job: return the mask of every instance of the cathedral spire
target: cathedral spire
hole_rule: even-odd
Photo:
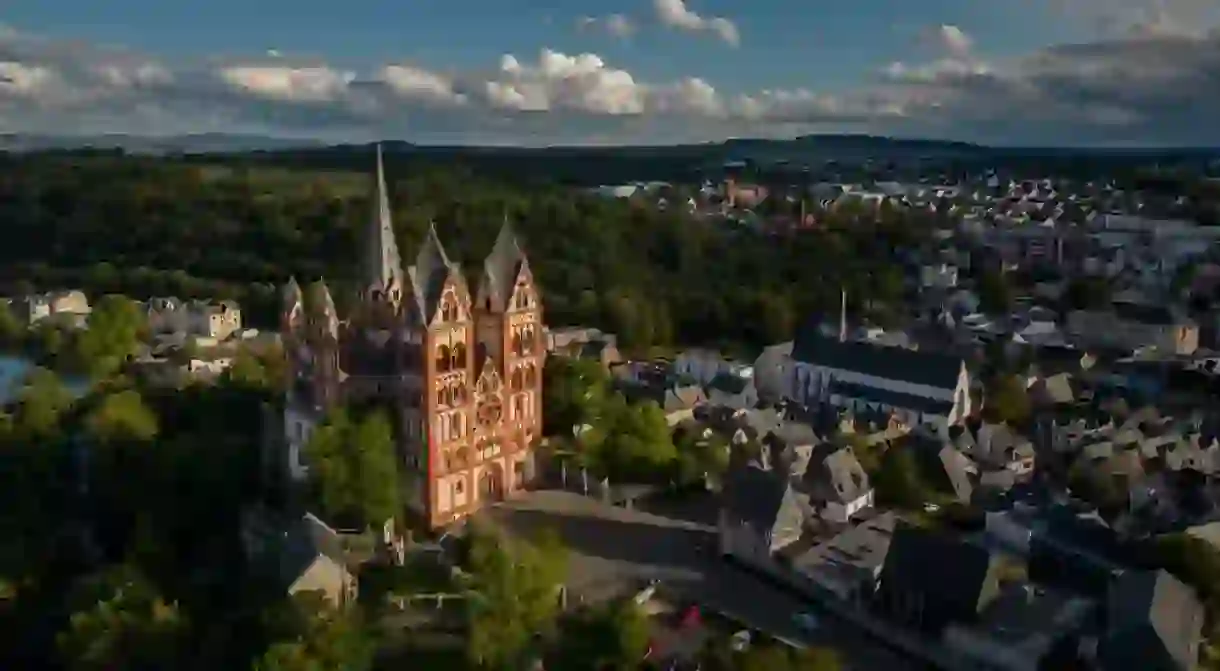
[[[364,262],[364,291],[371,297],[376,292],[382,296],[392,297],[396,294],[400,295],[403,288],[402,266],[394,232],[385,175],[381,144],[376,145],[376,174],[373,198],[373,206],[365,243],[367,247]]]
[[[522,266],[526,264],[526,257],[519,244],[506,212],[501,227],[491,251],[484,261],[484,270],[480,292],[480,302],[485,301],[493,312],[504,312],[511,298],[516,281]]]
[[[410,277],[420,315],[427,322],[431,321],[435,311],[446,282],[454,272],[454,268],[446,253],[437,233],[434,223],[430,223],[428,230],[422,242],[414,263],[409,270]]]

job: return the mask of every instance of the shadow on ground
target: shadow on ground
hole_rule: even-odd
[[[622,521],[589,516],[532,510],[503,509],[495,511],[494,519],[515,534],[532,535],[546,529],[553,529],[573,551],[583,555],[632,564],[642,564],[684,568],[699,566],[706,562],[707,553],[713,551],[715,538],[712,534],[704,531],[662,526],[645,521]]]

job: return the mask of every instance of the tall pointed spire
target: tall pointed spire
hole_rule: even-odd
[[[519,244],[506,211],[494,245],[484,262],[484,274],[480,291],[480,300],[487,299],[489,307],[495,312],[502,312],[507,309],[520,270],[526,263],[526,257]]]
[[[841,289],[841,301],[839,321],[839,331],[838,338],[840,342],[845,342],[847,338],[847,294],[845,289]]]
[[[430,223],[429,228],[422,242],[414,263],[408,271],[419,311],[425,321],[430,321],[435,312],[442,291],[447,280],[455,270],[447,255],[437,233],[434,223]]]
[[[403,289],[403,275],[401,259],[396,242],[385,176],[381,144],[376,145],[376,182],[374,186],[373,209],[366,240],[366,253],[364,261],[364,291],[370,294],[377,291],[383,296],[389,296],[393,292],[397,292],[400,296]]]

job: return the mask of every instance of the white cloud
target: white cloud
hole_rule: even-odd
[[[705,17],[688,8],[684,0],[654,0],[654,10],[659,21],[666,27],[689,32],[708,32],[717,36],[728,45],[735,47],[740,46],[740,35],[736,24],[728,18],[722,17]]]
[[[454,82],[446,77],[417,67],[406,65],[389,65],[381,69],[380,78],[390,89],[404,97],[445,104],[466,104],[467,96],[456,91]]]
[[[584,16],[577,18],[577,28],[581,30],[599,29],[619,39],[628,39],[636,32],[636,25],[629,17],[623,14],[615,13],[602,17]]]
[[[695,75],[656,81],[593,53],[569,54],[546,48],[530,59],[504,55],[497,69],[444,71],[421,63],[398,62],[358,71],[285,57],[228,58],[199,62],[172,62],[141,54],[0,30],[0,116],[9,132],[65,133],[121,132],[147,134],[219,131],[333,138],[399,137],[426,142],[562,143],[567,142],[669,142],[836,131],[933,136],[1001,143],[1220,143],[1220,34],[1128,33],[1084,43],[1051,47],[1009,60],[988,60],[983,45],[943,26],[927,32],[938,37],[936,54],[925,61],[894,63],[853,89],[825,93],[810,86],[759,90],[726,89],[713,78]]]
[[[937,48],[952,57],[961,59],[968,58],[973,51],[974,41],[972,37],[966,33],[959,27],[954,25],[942,24],[931,31],[930,37]]]

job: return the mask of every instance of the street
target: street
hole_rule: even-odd
[[[832,617],[813,603],[804,600],[721,558],[716,549],[715,527],[705,523],[706,515],[699,521],[669,518],[646,512],[608,506],[579,495],[557,491],[542,491],[496,507],[488,513],[497,524],[516,534],[531,535],[549,527],[560,535],[572,552],[569,585],[570,597],[596,601],[633,592],[651,580],[662,581],[667,590],[739,621],[744,625],[777,637],[812,646],[837,647],[852,670],[884,669],[898,671],[923,668],[919,663],[893,651],[875,639]],[[816,632],[804,632],[792,619],[799,612],[815,612],[821,623]]]

